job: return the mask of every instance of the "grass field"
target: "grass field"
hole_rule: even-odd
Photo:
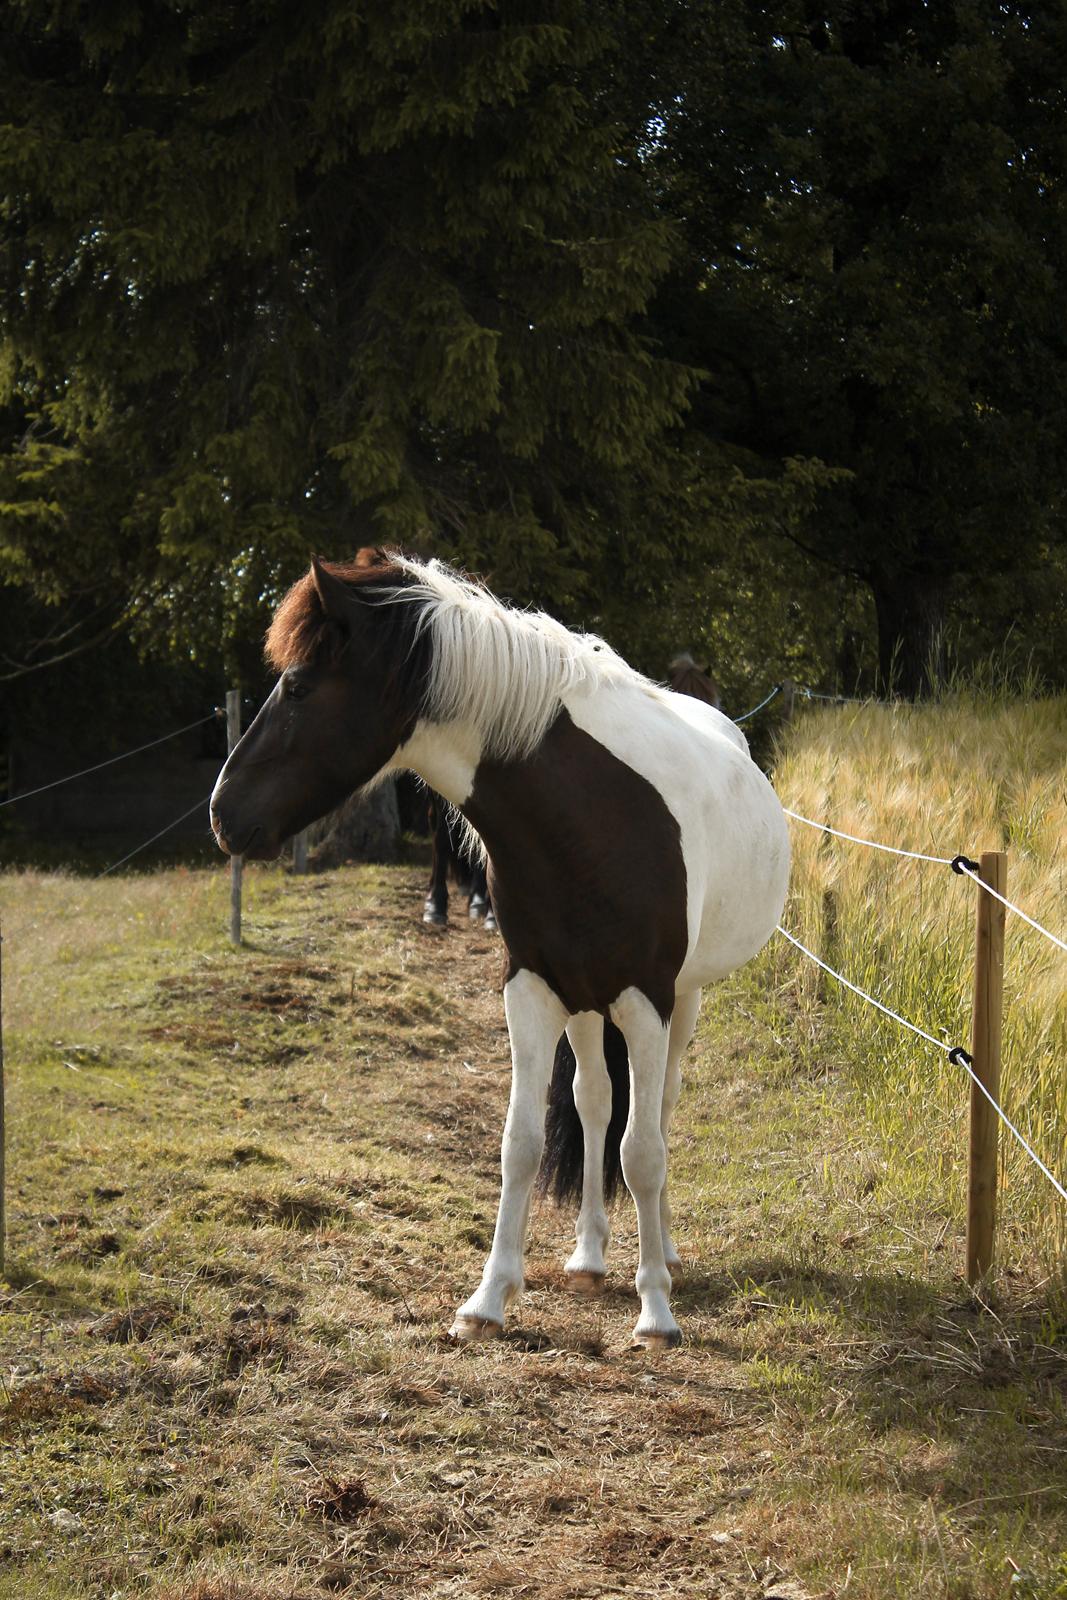
[[[5,1600],[290,1600],[324,1595],[533,1596],[971,1597],[1064,1600],[1067,1584],[1067,1360],[1041,1254],[1018,1232],[992,1304],[976,1302],[961,1283],[958,1173],[919,1180],[857,1087],[836,1015],[773,950],[708,999],[673,1139],[673,1193],[687,1277],[674,1299],[687,1343],[655,1358],[633,1350],[635,1233],[629,1205],[617,1208],[612,1278],[601,1302],[571,1299],[562,1280],[572,1221],[544,1207],[533,1218],[528,1292],[501,1343],[455,1349],[445,1335],[455,1306],[476,1281],[490,1236],[507,1080],[497,941],[463,923],[443,937],[420,925],[420,869],[348,869],[296,881],[271,868],[247,874],[247,949],[227,946],[225,872],[172,870],[98,883],[28,873],[0,879],[9,1119],[9,1258],[0,1298],[0,1596]]]
[[[774,775],[783,803],[799,814],[861,837],[941,857],[1003,849],[1008,855],[1008,896],[1061,939],[1067,931],[1067,697],[1019,701],[961,693],[938,705],[867,706],[805,712],[791,730]],[[793,824],[794,869],[784,925],[838,970],[924,1030],[953,1044],[969,1044],[976,887],[944,866],[900,859]],[[960,1069],[849,994],[778,940],[769,953],[768,983],[790,982],[813,1031],[814,1055],[832,1051],[862,1091],[864,1122],[877,1129],[898,1189],[912,1190],[919,1205],[935,1190],[962,1200],[960,1164],[965,1155],[968,1084]],[[1006,1112],[1062,1183],[1067,1174],[1067,956],[1009,912],[1005,932],[1005,1010],[1002,1091]],[[1035,1247],[1042,1253],[1052,1293],[1067,1316],[1062,1264],[1067,1254],[1067,1206],[1008,1135],[1002,1138],[1001,1257],[1007,1266],[1029,1263]]]

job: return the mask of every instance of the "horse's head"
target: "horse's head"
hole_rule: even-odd
[[[395,602],[395,591],[410,581],[405,570],[377,551],[363,551],[353,567],[327,566],[315,559],[308,574],[294,585],[277,611],[267,637],[267,656],[282,676],[228,759],[212,794],[209,814],[221,849],[265,860],[276,856],[286,839],[322,816],[378,774],[410,734],[417,718],[427,647],[415,628],[415,606]]]

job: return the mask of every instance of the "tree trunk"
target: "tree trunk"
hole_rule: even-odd
[[[390,862],[399,859],[400,829],[395,780],[390,777],[365,796],[358,792],[309,830],[310,861],[313,868],[320,869],[339,865],[348,860]]]
[[[948,586],[944,579],[913,573],[905,573],[873,579],[871,585],[875,605],[878,635],[879,692],[913,699],[935,686],[943,676],[943,632]]]

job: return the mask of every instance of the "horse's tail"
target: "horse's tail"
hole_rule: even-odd
[[[545,1145],[538,1180],[538,1193],[549,1196],[557,1203],[580,1202],[583,1186],[584,1138],[574,1099],[575,1057],[565,1032],[557,1045],[549,1091]],[[628,1053],[623,1035],[612,1022],[604,1020],[604,1052],[611,1085],[612,1107],[605,1143],[604,1166],[604,1197],[610,1202],[622,1181],[621,1144],[629,1112],[629,1074]]]

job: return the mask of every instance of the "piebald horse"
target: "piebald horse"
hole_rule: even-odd
[[[494,1238],[479,1287],[457,1310],[451,1332],[460,1341],[499,1335],[509,1303],[521,1292],[528,1213],[544,1147],[547,1098],[557,1045],[565,1031],[576,1062],[572,1094],[583,1134],[582,1199],[568,1274],[573,1286],[590,1291],[603,1283],[609,1228],[602,1175],[613,1098],[604,1038],[624,1042],[629,1064],[629,1107],[620,1149],[622,1172],[636,1207],[639,1240],[637,1345],[676,1345],[681,1332],[668,1304],[673,1272],[680,1271],[666,1191],[668,1125],[680,1090],[680,1060],[696,1024],[702,988],[753,957],[773,933],[786,897],[790,847],[781,806],[737,728],[715,709],[642,678],[597,637],[573,633],[546,615],[515,610],[447,567],[373,549],[348,566],[317,561],[281,603],[267,635],[267,654],[280,679],[220,773],[211,801],[211,824],[224,851],[273,858],[285,839],[385,773],[412,769],[451,803],[485,844],[491,895],[508,955],[503,995],[512,1056],[512,1086],[502,1143],[502,1188]]]

